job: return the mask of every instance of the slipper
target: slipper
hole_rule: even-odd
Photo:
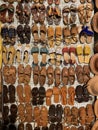
[[[39,80],[39,73],[40,69],[39,66],[35,66],[33,69],[33,79],[34,85],[37,85]]]
[[[57,26],[55,29],[55,38],[56,42],[55,40],[56,43],[54,43],[58,46],[60,46],[62,38],[61,39],[62,34],[62,30],[61,26]]]
[[[25,102],[26,103],[30,103],[31,99],[31,86],[27,85],[25,85],[24,88],[24,92],[25,98],[24,96],[25,100],[24,98]]]
[[[64,59],[64,63],[63,64],[65,65],[69,63],[69,48],[65,46],[62,50],[62,52]]]
[[[51,6],[47,6],[47,20],[49,25],[52,25],[53,23],[53,8]]]
[[[55,24],[55,25],[59,25],[61,20],[61,9],[58,7],[54,7],[53,12],[53,20]]]
[[[41,67],[40,72],[39,83],[41,87],[43,87],[46,81],[46,67]]]
[[[68,85],[68,79],[69,75],[67,67],[64,67],[62,70],[62,74],[61,72],[62,78],[62,82],[64,86]]]
[[[63,87],[61,87],[60,90],[61,99],[62,105],[66,105],[67,103],[67,87],[65,86]]]
[[[0,20],[3,24],[4,23],[6,22],[6,18],[7,8],[6,4],[1,4],[0,7]]]
[[[55,65],[55,49],[54,48],[50,48],[49,51],[49,57],[48,61],[51,65]]]
[[[18,85],[16,89],[19,102],[22,103],[25,101],[24,94],[24,90],[22,85]]]
[[[48,84],[49,86],[53,84],[54,74],[54,70],[52,66],[50,65],[49,67],[48,65],[47,72]]]
[[[70,9],[68,6],[64,6],[63,11],[62,9],[63,21],[64,25],[66,25],[70,24],[69,21],[70,23],[69,19],[69,15]]]
[[[77,45],[76,49],[76,53],[78,57],[78,61],[80,64],[84,62],[83,50],[82,45]]]
[[[47,89],[46,94],[46,105],[49,106],[52,104],[52,99],[51,98],[53,94],[53,90],[51,89]]]
[[[70,64],[75,64],[76,62],[76,48],[71,46],[69,49],[70,59]]]
[[[38,66],[38,60],[39,48],[35,46],[36,47],[32,47],[31,51],[32,57],[33,55],[33,60],[32,67],[36,66],[37,64]]]
[[[25,46],[23,59],[23,62],[27,64],[29,61],[30,57],[29,56],[30,52],[29,49],[30,51],[30,46]]]
[[[60,89],[57,87],[53,87],[53,93],[54,99],[54,103],[59,103],[60,99]]]
[[[69,26],[68,27],[64,27],[63,30],[63,34],[64,42],[66,45],[70,45],[71,43],[71,32]]]
[[[18,82],[19,84],[24,83],[24,65],[23,64],[19,64],[18,69]]]
[[[61,72],[59,67],[56,67],[54,72],[55,80],[55,86],[58,87],[59,87],[59,86],[61,82]]]
[[[89,45],[85,45],[84,48],[84,63],[88,64],[90,60],[90,58],[91,50]]]
[[[62,63],[62,59],[61,61],[62,55],[62,48],[61,47],[57,47],[56,50],[56,66],[60,66]]]
[[[7,50],[6,46],[3,46],[2,49],[2,59],[4,64],[7,65],[8,61],[7,56]]]
[[[69,75],[69,79],[70,85],[73,85],[75,81],[75,71],[74,67],[70,66],[68,70]]]
[[[8,49],[8,64],[11,65],[14,63],[14,59],[16,51],[14,46],[10,46]]]
[[[36,24],[37,23],[39,22],[38,10],[38,6],[35,4],[33,4],[31,8],[32,18]]]
[[[10,23],[14,21],[14,6],[11,4],[9,4],[8,7],[8,15],[7,22]]]
[[[39,20],[40,24],[44,24],[45,18],[45,13],[46,13],[45,9],[46,11],[45,6],[44,4],[40,4],[39,7],[38,11],[39,9]],[[44,0],[40,0],[40,2],[42,1]]]
[[[74,105],[75,94],[75,90],[74,87],[69,87],[68,90],[68,104],[70,105]]]
[[[40,64],[40,66],[46,66],[47,64],[47,59],[48,49],[46,47],[42,47],[41,49],[40,47],[40,53],[42,56],[42,60]]]
[[[47,30],[45,25],[44,24],[40,26],[40,39],[41,43],[47,44],[46,43],[46,34]]]
[[[35,23],[32,27],[32,34],[34,39],[34,43],[38,43],[39,41],[38,28],[38,27]]]

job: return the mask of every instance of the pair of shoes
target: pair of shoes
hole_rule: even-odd
[[[10,4],[7,6],[6,4],[2,4],[1,6],[0,4],[0,20],[2,23],[6,23],[6,22],[10,23],[14,21],[14,6],[11,4]],[[8,11],[8,16],[7,14]]]
[[[45,5],[43,4],[37,5],[39,4],[33,4],[31,8],[32,18],[37,25],[37,23],[44,24],[46,11]]]
[[[46,47],[46,46],[41,47],[39,51],[39,48],[37,46],[33,46],[35,47],[32,47],[31,52],[31,56],[32,54],[33,60],[32,67],[36,66],[40,63],[39,62],[38,58],[39,54],[40,51],[40,54],[42,57],[40,64],[40,66],[46,66],[47,62],[47,58],[48,50]]]
[[[47,20],[49,25],[53,25],[54,22],[55,25],[59,25],[61,20],[61,9],[58,7],[54,7],[54,8],[50,6],[47,6]]]
[[[90,60],[91,49],[89,45],[86,44],[86,46],[85,44],[83,49],[82,45],[77,45],[76,49],[76,53],[78,57],[78,61],[81,65],[81,63],[85,63],[88,64]]]
[[[7,25],[4,25],[1,29],[1,35],[3,39],[3,44],[6,45],[10,45],[8,44],[13,45],[14,45],[16,41],[16,31],[15,27],[11,25],[10,27],[9,25],[9,29]]]
[[[62,55],[62,48],[60,47],[55,48],[57,49],[53,48],[49,48],[49,57],[48,61],[50,65],[54,65],[59,66],[62,64],[62,59],[61,61]]]
[[[76,18],[77,12],[77,8],[75,4],[71,4],[69,8],[69,6],[64,6],[62,12],[63,18],[63,22],[65,25],[74,24],[75,24],[77,17]]]
[[[22,3],[18,3],[16,7],[16,18],[18,19],[19,23],[23,24],[26,23],[24,24],[29,24],[30,20],[30,16],[31,12],[30,7],[26,2],[26,5],[25,3],[23,7]]]
[[[26,44],[24,43],[29,44],[30,43],[31,35],[31,30],[29,25],[23,25],[25,26],[21,25],[18,25],[17,27],[17,31],[18,39],[21,44]]]
[[[8,48],[5,46],[3,46],[2,51],[3,52],[2,55],[3,62],[6,66],[7,64],[12,65],[14,62],[15,54],[16,50],[15,52],[15,47],[13,46],[9,46],[9,48]]]
[[[32,27],[32,33],[34,41],[34,43],[38,44],[40,41],[42,44],[46,44],[47,43],[46,36],[47,30],[46,25],[42,24],[41,26],[40,24],[40,32],[39,34],[39,29],[37,25],[38,24],[34,24]],[[39,36],[40,33],[40,38]]]
[[[66,46],[62,49],[62,53],[64,58],[64,65],[71,64],[75,64],[76,62],[76,48],[72,46],[69,48]]]

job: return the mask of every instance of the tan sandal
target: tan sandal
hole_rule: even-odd
[[[52,99],[51,99],[53,92],[53,90],[52,89],[48,89],[46,92],[46,105],[49,106],[52,104]]]
[[[62,105],[66,105],[67,103],[67,87],[65,86],[60,88],[61,99]]]
[[[25,85],[24,88],[25,101],[25,103],[29,103],[31,100],[31,86],[29,85]]]
[[[55,38],[56,36],[55,41],[56,39],[55,44],[58,46],[60,46],[62,38],[61,39],[62,34],[62,30],[61,26],[57,26],[55,29]]]
[[[3,48],[2,53],[3,64],[4,62],[5,66],[8,62],[7,57],[7,50],[6,46],[3,46],[2,50]]]
[[[34,39],[34,43],[38,43],[39,41],[38,28],[38,27],[35,23],[32,27],[32,34]]]
[[[18,85],[16,88],[18,99],[20,103],[23,103],[25,101],[24,98],[24,93],[23,86],[22,85]]]
[[[84,62],[83,50],[82,45],[77,45],[76,49],[77,57],[78,55],[78,60],[80,64]]]
[[[53,87],[53,91],[54,99],[54,103],[59,103],[60,99],[60,89],[57,87]]]
[[[84,63],[88,64],[90,60],[90,58],[91,50],[89,45],[85,45],[84,48]]]
[[[63,35],[64,41],[63,41],[66,45],[70,45],[71,43],[71,35],[70,28],[68,27],[64,27],[63,30]]]
[[[54,47],[54,28],[51,26],[49,26],[47,30],[48,40],[48,44],[50,47]]]

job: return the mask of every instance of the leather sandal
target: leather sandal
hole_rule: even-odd
[[[31,100],[31,86],[27,85],[25,85],[24,88],[25,101],[25,103],[29,103]]]
[[[40,70],[39,66],[35,66],[33,69],[33,79],[34,85],[37,85],[39,80],[39,74]]]
[[[29,62],[29,58],[31,57],[29,57],[30,51],[29,53],[30,46],[25,46],[23,59],[23,62],[27,64]]]
[[[18,67],[18,82],[19,84],[24,83],[24,65],[22,64],[21,63]]]
[[[50,106],[52,102],[51,98],[53,93],[53,90],[52,89],[48,89],[46,92],[46,105],[49,106]]]
[[[22,85],[18,85],[16,89],[19,102],[22,103],[26,100],[25,99],[23,93],[24,93],[23,86]]]
[[[88,65],[84,65],[83,68],[84,76],[83,74],[84,80],[84,84],[86,84],[90,79],[90,69]]]
[[[76,48],[71,46],[69,49],[70,59],[70,64],[75,64],[76,62]]]
[[[55,49],[54,48],[50,48],[49,51],[49,57],[48,61],[51,65],[55,65]]]
[[[9,41],[8,41],[10,45],[15,45],[16,37],[16,30],[14,26],[10,26],[9,29]]]
[[[8,50],[8,64],[11,65],[14,63],[15,51],[15,47],[14,46],[10,46]]]
[[[22,124],[23,123],[25,122],[25,108],[24,104],[19,104],[18,107],[18,112],[19,122],[20,120]]]
[[[60,46],[61,42],[62,38],[61,40],[62,32],[62,28],[59,26],[58,25],[55,29],[55,38],[56,42],[55,40],[56,43],[54,43],[58,46]]]
[[[63,10],[62,11],[63,17],[63,21],[64,25],[68,25],[70,21],[69,20],[69,16],[70,8],[68,6],[64,6]]]
[[[40,26],[40,39],[41,43],[47,44],[46,43],[46,34],[47,30],[45,25],[44,24]]]
[[[64,59],[63,65],[64,64],[65,65],[69,63],[69,48],[65,46],[62,50],[63,55]]]
[[[80,64],[84,62],[83,50],[82,45],[77,45],[76,50],[77,55],[78,57],[78,61]]]
[[[53,20],[55,24],[55,25],[59,25],[61,20],[61,11],[59,7],[54,7],[53,12]]]
[[[32,46],[31,53],[33,57],[33,60],[32,67],[34,67],[38,65],[38,58],[39,48],[35,46],[33,48]]]
[[[34,113],[34,120],[37,124],[37,126],[40,126],[40,108],[38,107],[34,107],[34,111],[33,109]]]
[[[53,87],[53,91],[54,99],[54,103],[59,103],[60,97],[60,89],[57,87]]]
[[[63,35],[64,41],[63,42],[68,45],[72,44],[71,43],[71,32],[69,28],[70,27],[66,27],[64,28],[63,29]]]
[[[26,65],[26,67],[24,69],[24,83],[25,85],[29,84],[31,76],[31,66],[30,65]]]
[[[14,85],[10,85],[8,86],[9,92],[9,101],[10,103],[14,103],[16,99],[15,98],[15,86]]]
[[[85,45],[84,48],[84,63],[88,64],[90,60],[90,56],[91,50],[89,45]]]
[[[8,15],[7,22],[10,23],[14,21],[14,6],[11,4],[9,4],[8,7]]]
[[[75,71],[74,67],[70,66],[68,70],[69,74],[69,79],[70,85],[74,84],[75,80]]]
[[[37,87],[34,87],[31,92],[32,94],[32,104],[34,105],[38,105],[39,103],[39,91]]]
[[[91,18],[93,10],[93,4],[91,3],[87,3],[86,6],[86,23],[89,23],[91,20]]]
[[[71,114],[71,110],[69,106],[65,106],[64,109],[64,121],[69,125],[71,125],[72,115]],[[68,128],[64,129],[66,130]]]
[[[77,16],[76,18],[77,8],[75,4],[71,4],[70,9],[70,24],[72,24],[76,22]]]
[[[85,125],[86,123],[86,111],[85,107],[80,107],[79,110],[79,121],[81,125]]]
[[[69,74],[68,71],[67,67],[64,67],[62,70],[62,74],[61,72],[62,78],[62,82],[64,86],[68,85]]]
[[[52,85],[53,84],[54,74],[54,70],[52,66],[48,66],[47,71],[48,83],[48,85]]]
[[[55,104],[54,106],[53,104],[49,106],[48,114],[49,116],[49,121],[53,123],[56,122],[56,116],[55,118],[56,110]]]
[[[32,125],[28,123],[26,125],[26,130],[32,130]]]
[[[50,124],[49,129],[50,130],[55,130],[56,128],[56,124],[52,124],[54,123]]]
[[[24,124],[22,123],[21,122],[18,126],[18,130],[24,130]]]
[[[41,49],[40,47],[40,53],[42,56],[42,60],[40,64],[40,66],[46,66],[47,65],[47,61],[46,58],[47,60],[48,49],[46,47],[42,47]]]
[[[60,91],[61,99],[62,105],[66,105],[67,103],[67,90],[66,86],[62,87],[61,86]]]
[[[7,50],[6,46],[4,46],[2,47],[3,51],[2,49],[2,55],[3,63],[6,65],[8,63],[7,56]]]
[[[47,20],[49,25],[52,25],[53,23],[53,8],[49,6],[47,6]]]
[[[38,28],[38,27],[35,23],[32,27],[32,33],[34,40],[35,43],[38,43],[39,41]]]
[[[24,11],[23,9],[24,13],[24,22],[25,24],[29,24],[30,20],[31,11],[30,8],[29,4],[25,3],[27,4],[24,4]]]
[[[46,67],[41,67],[40,72],[39,83],[41,87],[43,87],[46,81]]]
[[[70,105],[74,105],[75,94],[75,90],[74,87],[69,87],[68,90],[68,104]]]
[[[56,120],[58,123],[58,129],[59,127],[59,123],[63,121],[62,120],[63,108],[61,104],[58,104],[56,107]],[[61,128],[60,130],[62,130]],[[61,126],[61,125],[60,124],[60,126]]]
[[[46,92],[44,87],[39,87],[39,105],[43,105],[45,96],[46,96]]]
[[[56,66],[60,66],[62,63],[62,59],[61,61],[62,57],[62,48],[61,47],[57,47],[56,50]]]
[[[4,23],[6,22],[6,18],[7,8],[6,4],[2,4],[1,6],[0,4],[0,21]]]
[[[61,79],[61,72],[59,67],[56,67],[55,70],[54,74],[55,78],[55,86],[58,87],[59,87],[59,86],[61,82],[60,83]]]
[[[37,23],[39,22],[38,11],[38,6],[35,4],[33,4],[31,8],[32,18],[36,24]]]
[[[48,44],[52,49],[54,46],[54,30],[52,26],[49,26],[47,30],[48,40]]]
[[[3,97],[3,101],[4,103],[8,103],[9,102],[8,93],[8,89],[6,85],[3,85],[3,93],[4,93]]]
[[[39,20],[40,24],[44,24],[45,18],[45,11],[46,13],[44,4],[40,4],[39,7]],[[39,0],[42,1],[44,0]]]
[[[29,123],[30,123],[34,120],[33,119],[32,113],[33,115],[32,105],[30,103],[26,103],[25,106],[25,112],[26,110],[25,117],[25,121]]]

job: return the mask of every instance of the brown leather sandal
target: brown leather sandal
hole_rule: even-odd
[[[10,23],[14,21],[14,6],[11,4],[9,4],[8,7],[8,15],[7,22]]]
[[[38,6],[35,4],[33,4],[31,8],[32,16],[32,18],[36,24],[37,23],[39,22],[38,11]]]
[[[2,4],[1,6],[0,4],[0,21],[4,23],[6,22],[6,18],[7,8],[6,4]]]
[[[31,66],[30,65],[26,65],[26,67],[24,69],[24,84],[29,84],[31,76]]]
[[[39,76],[40,70],[39,66],[35,66],[33,69],[33,79],[34,85],[37,85],[39,80]]]
[[[31,100],[31,86],[29,85],[25,85],[24,88],[25,101],[25,103],[29,103]]]
[[[63,23],[66,25],[68,25],[70,21],[69,20],[69,16],[70,8],[67,6],[65,6],[62,11],[63,17]]]
[[[56,67],[55,70],[54,74],[55,78],[55,86],[58,87],[59,87],[59,86],[61,82],[60,83],[61,79],[61,72],[59,67]]]
[[[64,67],[62,70],[62,82],[64,86],[67,85],[68,85],[69,74],[68,71],[67,67]]]
[[[75,90],[74,87],[69,87],[68,90],[68,104],[70,105],[74,105],[75,94]]]
[[[18,85],[16,88],[18,99],[20,103],[22,103],[26,100],[23,99],[25,99],[23,94],[24,94],[23,86],[22,85]]]
[[[38,43],[39,41],[38,28],[38,27],[35,23],[32,27],[32,33],[34,40],[35,43]]]
[[[40,39],[41,43],[47,44],[46,43],[46,31],[47,33],[46,24],[45,26],[44,24],[40,26]]]
[[[46,67],[42,67],[40,70],[40,74],[39,81],[40,86],[43,87],[45,83],[46,79]]]
[[[63,42],[68,45],[72,44],[71,43],[71,32],[69,27],[64,27],[63,30],[63,38],[64,38]]]
[[[59,103],[60,99],[60,89],[57,87],[53,87],[53,91],[54,99],[54,103]]]
[[[24,65],[22,64],[21,63],[18,67],[18,82],[19,84],[24,83]]]
[[[39,7],[39,20],[40,24],[43,24],[45,20],[45,11],[46,13],[45,9],[45,5],[44,4],[40,4]],[[44,0],[39,0],[42,1]]]
[[[51,26],[49,26],[47,30],[48,40],[48,44],[50,47],[54,47],[54,28]]]
[[[33,120],[33,115],[32,117],[33,114],[32,105],[28,103],[26,103],[25,108],[26,111],[25,116],[25,121],[29,123],[31,123]]]
[[[62,105],[66,105],[67,103],[67,87],[65,86],[60,88],[61,99]]]
[[[53,93],[53,90],[52,89],[48,89],[46,92],[46,105],[49,106],[50,106],[52,102],[51,98]]]
[[[6,46],[3,46],[2,55],[3,63],[6,65],[8,63],[7,56],[7,50]]]
[[[25,122],[25,108],[24,104],[19,104],[18,107],[18,113],[19,121],[23,122],[21,123]]]
[[[62,34],[62,30],[61,26],[57,26],[55,29],[55,35],[56,39],[55,37],[56,43],[54,43],[58,46],[60,46],[62,38],[61,39]]]
[[[14,46],[10,46],[8,49],[8,64],[11,65],[14,63],[14,59],[16,51],[15,52],[15,47]]]
[[[54,75],[54,71],[52,66],[48,66],[47,71],[48,83],[48,85],[52,85],[53,83]]]
[[[33,113],[34,115],[34,120],[37,124],[37,126],[40,126],[40,108],[38,107],[34,107]]]
[[[70,66],[68,71],[69,73],[69,79],[70,85],[74,84],[75,80],[75,71],[74,67]]]

